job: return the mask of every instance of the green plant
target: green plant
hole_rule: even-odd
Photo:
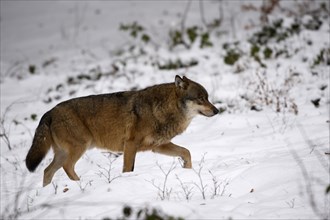
[[[266,47],[263,52],[264,54],[265,59],[270,59],[273,53],[273,50],[271,48],[267,47]]]
[[[241,55],[236,50],[232,49],[230,49],[229,51],[228,49],[226,56],[224,58],[224,62],[229,65],[231,65],[235,64],[236,61],[238,61]]]
[[[250,55],[253,57],[257,56],[260,50],[260,47],[257,45],[253,45],[251,46]]]
[[[170,47],[173,48],[179,45],[183,45],[185,48],[190,49],[193,44],[198,40],[200,41],[199,43],[199,47],[202,48],[214,46],[210,39],[210,32],[206,30],[205,31],[200,27],[196,26],[192,26],[181,30],[170,30],[169,34],[170,38]]]
[[[230,43],[224,43],[222,46],[222,47],[226,52],[225,56],[224,57],[224,63],[228,64],[229,65],[234,65],[240,58],[243,54],[240,48],[239,47],[239,43],[237,40],[236,42]]]
[[[210,40],[209,33],[207,32],[203,33],[201,35],[201,40],[200,47],[202,48],[206,47],[210,47],[214,45],[213,44]]]
[[[140,39],[142,42],[147,43],[152,39],[150,37],[147,33],[146,35],[145,29],[144,27],[136,22],[132,22],[134,23],[122,24],[120,24],[119,30],[127,32],[129,32],[130,36],[136,39]]]
[[[259,45],[266,45],[272,41],[277,42],[281,42],[295,34],[299,34],[301,30],[301,23],[299,20],[295,20],[290,26],[291,27],[285,27],[281,24],[283,24],[283,19],[279,19],[274,21],[273,22],[262,27],[260,31],[255,32],[249,40],[250,43],[254,45],[258,44]]]
[[[164,64],[157,63],[159,69],[162,70],[171,70],[183,68],[186,68],[198,65],[198,61],[193,59],[189,61],[184,62],[180,59],[176,59],[178,60],[169,60]]]
[[[257,61],[260,65],[262,67],[266,67],[266,66],[261,60],[259,54],[260,48],[261,47],[255,44],[251,46],[250,52],[250,56],[254,58],[256,62]],[[265,55],[265,51],[264,49],[264,53]],[[267,55],[269,55],[268,53]],[[266,58],[266,55],[265,56]]]
[[[195,42],[196,38],[198,37],[198,32],[197,34],[198,28],[197,26],[192,26],[194,27],[187,28],[186,32],[190,42],[192,43]]]
[[[319,65],[322,63],[325,63],[326,65],[330,65],[330,48],[325,48],[321,49],[319,53],[318,53],[313,61],[312,67],[316,67],[314,66]]]
[[[34,114],[31,114],[30,118],[32,119],[30,120],[36,121],[37,119],[37,115],[33,113]]]

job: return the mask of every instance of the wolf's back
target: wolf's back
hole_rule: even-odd
[[[52,142],[51,131],[50,133],[51,116],[50,111],[43,115],[37,128],[33,139],[32,145],[26,157],[26,165],[29,171],[33,172],[41,162],[47,153],[51,146]]]

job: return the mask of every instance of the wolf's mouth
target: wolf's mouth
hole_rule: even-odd
[[[203,112],[199,110],[198,113],[204,116],[209,117],[211,116],[209,115],[208,115]]]
[[[217,115],[213,112],[209,112],[205,113],[199,110],[198,113],[202,115],[207,117],[211,117],[215,115]]]

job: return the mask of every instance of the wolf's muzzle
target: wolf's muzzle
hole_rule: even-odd
[[[220,111],[216,108],[214,108],[213,111],[214,115],[218,114],[219,112]]]

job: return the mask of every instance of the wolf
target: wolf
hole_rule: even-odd
[[[55,172],[62,167],[70,179],[75,181],[80,180],[74,169],[76,163],[86,150],[92,147],[104,149],[114,152],[123,152],[123,172],[130,172],[134,170],[135,157],[137,152],[150,150],[156,153],[182,158],[184,168],[192,168],[191,155],[188,149],[171,143],[171,139],[182,132],[187,128],[194,116],[198,114],[209,117],[216,115],[219,111],[208,99],[208,93],[203,86],[187,78],[176,75],[173,83],[167,83],[156,85],[137,91],[126,91],[107,94],[93,95],[71,99],[60,103],[43,115],[35,132],[31,147],[26,155],[26,165],[29,171],[33,172],[41,162],[52,146],[54,157],[52,161],[44,171],[43,186],[47,185],[51,182]]]

